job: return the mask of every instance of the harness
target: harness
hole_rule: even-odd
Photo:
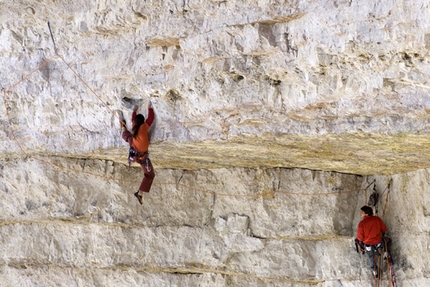
[[[375,245],[369,245],[365,244],[365,248],[366,252],[372,252],[377,255],[380,255],[379,249],[383,247],[382,244],[382,242],[379,243]]]
[[[359,254],[359,249],[363,254],[366,252],[375,252],[379,253],[378,249],[382,248],[382,242],[379,243],[375,245],[368,245],[363,242],[358,240],[359,239],[355,239],[356,250]]]
[[[129,167],[130,168],[131,163],[138,162],[136,163],[142,164],[147,161],[145,160],[148,159],[149,159],[149,155],[148,151],[142,152],[140,152],[134,149],[134,148],[131,144],[130,146],[128,159]]]

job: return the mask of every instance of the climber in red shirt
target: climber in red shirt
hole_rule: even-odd
[[[365,250],[369,258],[370,267],[374,275],[377,276],[377,271],[374,267],[374,256],[380,256],[382,248],[382,239],[383,235],[386,231],[386,227],[382,219],[377,216],[373,216],[373,209],[368,206],[362,206],[360,214],[362,219],[358,225],[357,232],[357,240],[365,244]]]
[[[122,131],[122,136],[123,140],[129,143],[131,151],[133,151],[134,155],[132,160],[140,164],[145,174],[138,191],[134,194],[137,198],[140,204],[143,204],[143,192],[149,192],[155,175],[152,164],[149,158],[148,150],[149,144],[149,136],[148,131],[154,119],[154,113],[151,102],[149,102],[148,109],[148,115],[146,121],[144,116],[141,114],[137,114],[138,107],[135,105],[132,115],[132,132],[128,131],[124,119],[121,119]]]

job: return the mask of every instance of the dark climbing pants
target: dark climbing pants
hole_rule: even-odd
[[[378,244],[380,245],[378,247],[374,246],[370,246],[371,251],[366,250],[366,253],[368,257],[370,269],[373,270],[377,271],[377,265],[375,269],[374,262],[377,261],[378,263],[379,257],[383,252],[382,244]]]
[[[145,192],[149,192],[152,185],[153,180],[155,176],[155,175],[151,161],[148,156],[143,162],[144,163],[140,163],[141,166],[144,173],[144,177],[139,188],[139,190]]]

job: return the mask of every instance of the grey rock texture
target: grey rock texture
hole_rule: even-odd
[[[139,205],[131,192],[134,178],[138,181],[139,167],[128,170],[126,166],[98,160],[84,160],[66,161],[56,158],[46,158],[52,162],[65,164],[65,168],[82,171],[72,172],[31,159],[6,161],[2,163],[1,191],[1,277],[2,286],[137,286],[372,286],[366,258],[356,253],[353,240],[359,219],[358,210],[367,200],[374,188],[380,193],[381,199],[377,205],[378,213],[386,222],[392,242],[397,278],[401,286],[426,286],[429,267],[426,259],[429,221],[428,202],[424,199],[430,183],[428,170],[390,176],[360,176],[299,169],[254,169],[238,168],[192,171],[158,170],[156,180],[150,194],[145,195],[144,207]]]
[[[216,1],[104,1],[0,1],[0,85],[2,97],[0,104],[0,286],[372,286],[365,258],[355,253],[353,242],[361,208],[374,188],[382,195],[377,210],[387,224],[393,244],[399,286],[430,286],[428,259],[430,203],[426,196],[430,183],[429,115],[430,27],[429,1],[364,1],[346,0],[324,1]],[[151,156],[156,172],[155,183],[142,208],[133,196],[142,176],[140,167],[127,168],[127,147],[120,137],[119,110],[129,120],[134,104],[144,115],[150,100],[157,116],[151,131]],[[48,28],[48,21],[52,29],[55,47]]]
[[[0,120],[8,127],[2,130],[2,147],[12,155],[20,150],[14,143],[11,129],[23,141],[22,146],[30,153],[81,154],[95,153],[94,157],[107,152],[107,158],[119,161],[114,155],[125,151],[118,137],[118,125],[114,110],[124,110],[128,118],[132,104],[138,104],[144,113],[149,99],[153,101],[157,116],[156,127],[153,132],[153,152],[157,154],[159,167],[188,169],[190,160],[196,163],[191,168],[230,166],[253,167],[246,159],[257,158],[256,166],[280,167],[297,167],[362,174],[391,174],[429,166],[428,127],[430,102],[428,98],[428,1],[415,1],[408,6],[402,1],[202,1],[124,1],[116,4],[109,1],[41,2],[16,1],[3,3],[0,58],[4,71],[0,77],[4,94],[1,110],[9,109],[9,117],[2,113]],[[47,24],[48,20],[52,28],[57,50],[55,52]],[[223,163],[220,153],[236,160]],[[246,153],[241,153],[243,144],[247,145]],[[268,141],[260,144],[261,136]]]

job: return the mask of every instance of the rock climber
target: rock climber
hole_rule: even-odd
[[[374,266],[374,260],[375,256],[380,256],[382,252],[383,248],[382,240],[383,236],[386,231],[386,227],[384,223],[380,217],[373,215],[373,209],[369,206],[362,206],[360,213],[362,219],[358,224],[356,241],[361,245],[368,256],[370,268],[374,276],[378,277],[377,266]]]
[[[122,117],[120,121],[122,128],[122,139],[130,144],[130,151],[129,160],[140,164],[144,173],[144,176],[138,191],[134,194],[142,206],[143,202],[143,192],[149,192],[155,175],[151,161],[149,158],[148,150],[149,144],[149,136],[148,131],[154,119],[154,113],[151,102],[148,103],[148,113],[146,121],[144,116],[141,114],[137,114],[138,106],[135,104],[132,115],[132,132],[128,131],[126,125],[125,121]]]

